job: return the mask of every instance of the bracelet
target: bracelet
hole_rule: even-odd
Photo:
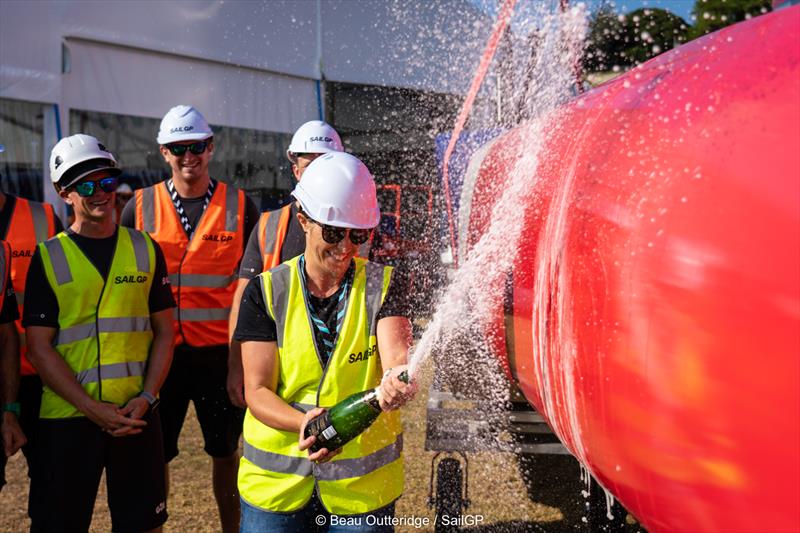
[[[150,393],[146,391],[142,391],[138,396],[143,398],[147,400],[148,403],[152,408],[153,404],[158,400],[155,396]]]
[[[21,408],[20,403],[16,402],[11,402],[3,404],[3,412],[9,412],[14,413],[19,418],[21,414]]]

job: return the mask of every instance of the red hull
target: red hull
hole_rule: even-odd
[[[522,391],[576,456],[650,531],[800,531],[800,42],[800,6],[747,21],[681,47],[577,99],[551,117],[537,171],[531,177],[520,253],[513,268],[513,316],[503,317],[499,308],[493,327],[505,330],[507,346],[497,346]],[[468,242],[484,232],[487,222],[486,207],[499,197],[498,176],[507,175],[530,127],[522,126],[497,140],[485,154],[476,177],[471,213]]]

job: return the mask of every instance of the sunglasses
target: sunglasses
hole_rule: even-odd
[[[118,177],[108,177],[94,181],[86,181],[79,183],[72,188],[82,197],[91,197],[97,192],[98,187],[107,193],[111,193],[117,190],[119,183]]]
[[[209,143],[206,141],[200,141],[188,145],[178,144],[169,144],[165,147],[175,156],[178,157],[183,156],[188,149],[192,154],[199,155],[204,153]]]
[[[306,216],[307,220],[321,227],[323,240],[329,244],[336,244],[342,241],[347,233],[349,233],[349,238],[352,244],[357,246],[362,244],[367,241],[370,235],[371,229],[353,229],[330,226],[316,221]]]

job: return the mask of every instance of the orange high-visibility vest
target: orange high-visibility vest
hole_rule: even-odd
[[[137,190],[135,194],[136,229],[147,231],[160,246],[164,254],[176,305],[175,312],[176,344],[184,343],[191,346],[227,345],[228,341],[228,319],[234,293],[238,267],[246,240],[244,225],[246,199],[243,191],[219,182],[205,211],[202,215],[190,241],[187,236],[169,193],[166,183],[162,182],[149,188]]]
[[[21,318],[24,299],[24,292],[28,269],[37,244],[48,239],[56,234],[55,214],[52,205],[27,200],[17,197],[5,240],[10,244],[12,261],[11,268],[12,283],[15,291]],[[20,319],[15,322],[20,335],[21,369],[21,375],[30,375],[37,373],[26,357],[25,332]]]
[[[9,244],[5,241],[0,241],[0,276],[3,276],[0,280],[0,310],[2,309],[5,302],[6,293],[7,289],[6,284],[11,266],[11,249]]]
[[[266,271],[280,264],[281,251],[287,232],[290,219],[292,203],[290,203],[282,208],[264,213],[260,216],[258,224],[259,248],[262,254],[263,260],[263,266],[262,271]]]

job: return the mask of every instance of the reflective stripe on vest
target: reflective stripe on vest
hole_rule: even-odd
[[[284,474],[290,474],[304,477],[313,475],[317,480],[332,481],[338,481],[363,476],[400,458],[403,448],[403,439],[402,434],[397,437],[395,442],[365,457],[346,459],[324,463],[315,464],[303,457],[292,457],[261,450],[250,445],[247,441],[243,441],[243,456],[249,461],[264,470]]]
[[[174,297],[178,306],[175,310],[176,344],[183,343],[193,346],[225,345],[228,341],[228,320],[238,274],[238,267],[247,237],[244,233],[245,197],[243,192],[222,182],[218,182],[208,206],[200,217],[191,240],[187,236],[165,183],[137,191],[135,199],[136,227],[147,232],[160,246],[164,254]]]
[[[146,366],[146,362],[124,362],[122,363],[115,363],[107,365],[103,365],[85,370],[76,374],[77,381],[82,385],[93,383],[100,381],[101,379],[120,378],[145,375]]]
[[[262,255],[263,261],[262,271],[266,271],[280,264],[281,251],[284,243],[290,221],[292,204],[289,204],[280,209],[261,214],[258,227],[259,235],[259,249]]]
[[[176,308],[173,315],[175,318],[183,322],[200,322],[216,320],[227,320],[230,313],[230,307],[225,308],[211,309],[180,309]]]
[[[175,284],[179,283],[184,287],[217,288],[223,288],[228,286],[235,279],[235,276],[225,275],[188,274],[169,274],[170,283]]]
[[[242,498],[255,507],[278,512],[291,512],[304,506],[311,497],[316,483],[321,500],[329,512],[345,515],[364,513],[387,505],[401,495],[403,482],[401,425],[398,411],[382,413],[371,427],[343,447],[341,453],[327,463],[315,466],[308,463],[307,452],[298,450],[296,433],[276,430],[261,423],[248,411],[245,417],[244,430],[245,452],[239,468],[239,487]],[[268,314],[275,320],[278,337],[279,378],[276,394],[292,406],[331,406],[350,395],[377,386],[382,374],[375,333],[377,316],[389,285],[392,269],[357,258],[353,282],[347,302],[342,328],[333,353],[324,369],[316,352],[312,328],[307,312],[298,267],[297,257],[261,275],[263,294]]]
[[[45,276],[57,300],[59,308],[58,322],[59,327],[54,340],[54,347],[75,375],[77,380],[91,398],[121,406],[142,391],[143,379],[153,337],[150,321],[149,295],[155,273],[155,249],[153,243],[144,233],[128,228],[119,228],[108,275],[105,281],[68,234],[62,233],[39,245]],[[81,412],[50,388],[44,387],[40,417],[45,418],[66,418],[83,416]]]
[[[151,328],[150,317],[117,317],[115,318],[100,318],[96,322],[59,329],[55,339],[55,344],[67,344],[83,340],[94,337],[98,332],[98,324],[99,326],[99,333],[113,333],[149,331]]]
[[[11,265],[11,277],[15,292],[21,318],[23,314],[24,292],[28,269],[37,244],[55,235],[56,229],[55,214],[51,205],[15,197],[15,203],[7,231],[6,241],[10,244],[14,258]],[[37,373],[25,355],[26,351],[25,334],[20,318],[16,323],[20,338],[20,371],[22,375],[31,375]]]

